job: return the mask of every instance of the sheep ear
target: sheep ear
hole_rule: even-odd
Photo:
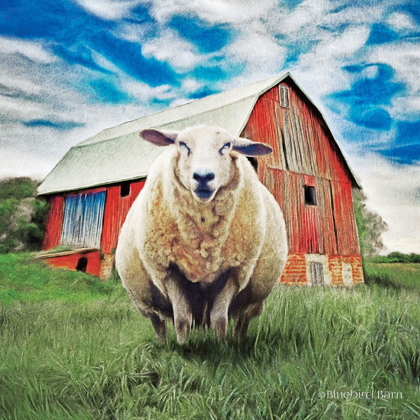
[[[166,146],[170,145],[174,143],[178,136],[178,132],[174,131],[160,131],[153,129],[148,129],[140,131],[139,136],[145,140],[154,144],[158,146]]]
[[[247,156],[261,156],[269,154],[273,152],[273,149],[269,146],[263,143],[257,142],[252,141],[244,138],[236,137],[233,142],[233,150],[239,153],[243,154]]]

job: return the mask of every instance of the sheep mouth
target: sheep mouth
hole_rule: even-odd
[[[214,191],[213,189],[203,188],[197,188],[194,192],[197,197],[201,200],[206,200],[210,198],[213,195]]]

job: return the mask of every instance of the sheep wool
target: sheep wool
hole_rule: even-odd
[[[242,153],[244,146],[247,154],[255,153],[255,143],[245,139],[235,138],[220,128],[202,126],[191,128],[170,136],[161,132],[143,133],[144,138],[160,142],[167,141],[168,148],[152,165],[144,188],[130,210],[121,232],[116,253],[116,266],[123,283],[143,315],[151,318],[158,340],[164,340],[167,318],[174,320],[178,342],[185,342],[192,323],[210,323],[218,339],[225,338],[229,312],[235,320],[235,335],[243,338],[250,319],[261,312],[263,301],[278,282],[287,257],[287,243],[284,220],[280,209],[274,198],[260,182],[252,165]],[[217,185],[220,167],[218,160],[225,166],[223,180]],[[206,159],[199,159],[199,150],[206,146]],[[193,162],[190,175],[185,173],[188,162]],[[257,155],[266,153],[267,149],[257,149]],[[211,200],[206,197],[210,194],[215,194]],[[203,144],[203,138],[211,138]]]

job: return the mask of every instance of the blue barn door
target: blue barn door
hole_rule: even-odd
[[[76,196],[68,196],[65,201],[65,206],[60,244],[80,248],[94,247],[99,249],[101,239],[106,192],[98,192],[100,193],[80,194]]]

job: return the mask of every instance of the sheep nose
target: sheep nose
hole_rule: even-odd
[[[200,183],[205,183],[211,181],[215,178],[215,174],[213,172],[201,173],[195,172],[193,175],[193,179]]]

